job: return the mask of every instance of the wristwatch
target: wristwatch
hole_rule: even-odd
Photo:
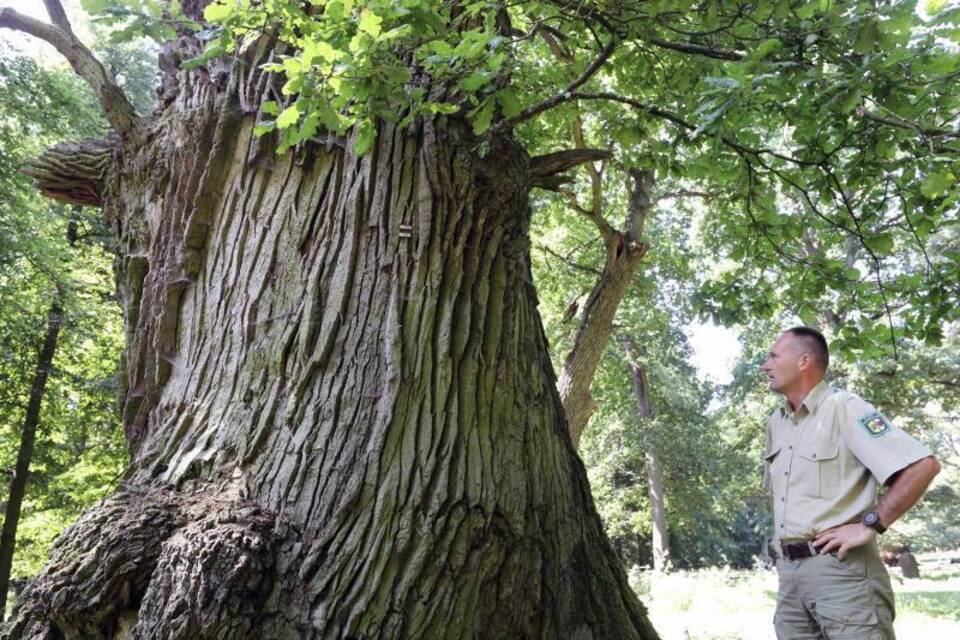
[[[879,534],[883,534],[887,529],[882,523],[879,514],[875,511],[868,511],[862,515],[862,524],[875,530]]]

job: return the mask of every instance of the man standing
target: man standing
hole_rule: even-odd
[[[916,558],[912,553],[908,545],[904,545],[898,559],[898,565],[901,570],[902,577],[910,579],[919,578],[919,566]]]
[[[817,640],[838,638],[870,640],[893,640],[894,601],[889,577],[879,555],[875,538],[915,504],[941,467],[927,448],[893,424],[870,404],[852,393],[828,387],[824,379],[829,363],[829,350],[822,333],[808,327],[795,327],[782,333],[771,348],[762,369],[768,377],[770,389],[786,397],[768,420],[763,483],[773,491],[774,545],[778,554],[779,592],[774,624],[779,640]],[[878,487],[889,487],[878,500]]]

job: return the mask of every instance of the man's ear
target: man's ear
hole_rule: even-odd
[[[798,368],[801,370],[805,370],[809,368],[813,365],[813,360],[809,352],[804,352],[799,355],[798,361]]]

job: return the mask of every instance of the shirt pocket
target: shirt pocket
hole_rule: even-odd
[[[762,487],[768,490],[771,486],[771,469],[773,462],[779,453],[782,447],[781,445],[770,446],[772,447],[764,454]]]
[[[796,488],[801,495],[816,498],[832,498],[837,494],[839,481],[839,441],[833,442],[818,442],[801,445],[797,452],[799,457],[796,472]]]

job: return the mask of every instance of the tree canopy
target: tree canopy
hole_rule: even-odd
[[[960,9],[951,1],[841,3],[828,0],[546,2],[453,2],[437,0],[215,1],[206,7],[202,24],[186,18],[176,3],[83,1],[106,22],[123,27],[118,37],[144,33],[162,40],[176,33],[195,33],[207,46],[182,66],[216,66],[217,57],[235,55],[264,33],[284,44],[265,68],[283,78],[259,108],[259,134],[280,136],[279,152],[308,140],[347,136],[360,154],[373,147],[379,121],[410,123],[415,116],[468,118],[482,151],[491,135],[512,129],[532,155],[571,148],[573,122],[582,116],[587,145],[610,152],[612,159],[603,189],[620,190],[623,172],[640,167],[654,171],[660,191],[698,199],[695,214],[719,263],[700,288],[701,310],[724,323],[773,314],[785,306],[808,322],[830,306],[837,348],[870,356],[895,351],[898,338],[915,337],[935,345],[958,308],[957,183]]]

